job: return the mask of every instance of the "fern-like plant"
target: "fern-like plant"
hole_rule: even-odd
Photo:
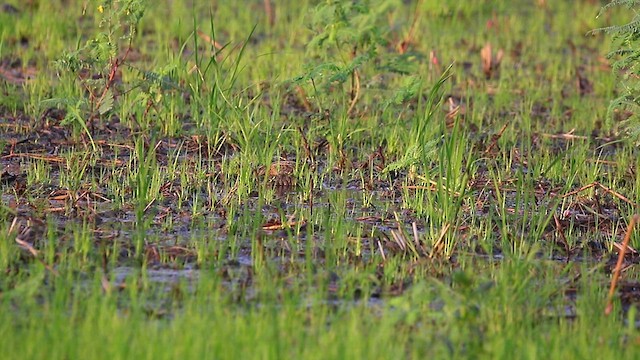
[[[416,69],[415,54],[386,54],[385,49],[389,42],[388,37],[390,30],[387,20],[388,13],[400,5],[400,0],[371,1],[367,0],[327,0],[317,5],[310,22],[314,35],[307,47],[307,56],[313,60],[306,68],[304,74],[294,79],[295,84],[311,83],[316,95],[322,90],[350,83],[348,114],[352,111],[360,96],[361,69],[366,65],[373,64],[377,73],[387,72],[403,74],[413,73]]]
[[[631,117],[625,120],[623,125],[630,139],[636,143],[640,144],[640,20],[640,15],[638,11],[640,7],[640,0],[614,0],[601,8],[598,17],[610,9],[617,7],[625,7],[631,10],[630,13],[635,15],[628,23],[621,25],[615,25],[594,30],[591,32],[602,32],[613,35],[614,50],[607,54],[608,58],[614,59],[613,66],[614,71],[620,74],[621,78],[619,86],[621,91],[620,96],[613,100],[610,104],[608,111],[609,116],[613,115],[615,111],[623,109],[631,111]]]
[[[99,32],[83,46],[74,51],[65,53],[55,62],[56,67],[61,78],[68,78],[69,74],[84,90],[86,95],[75,99],[69,98],[56,98],[45,101],[45,105],[63,107],[67,109],[67,114],[62,124],[81,128],[84,133],[88,136],[94,149],[96,148],[87,124],[89,119],[97,115],[103,115],[112,110],[114,103],[113,85],[119,67],[124,64],[131,48],[138,24],[143,15],[145,7],[143,0],[102,0],[96,8],[101,17]]]
[[[61,80],[81,89],[78,96],[66,94],[62,97],[45,100],[43,105],[64,108],[67,113],[61,125],[67,125],[85,134],[88,138],[94,150],[97,150],[90,129],[91,122],[118,109],[118,101],[119,95],[126,93],[135,98],[137,103],[145,105],[144,115],[157,102],[167,90],[176,89],[177,85],[171,81],[168,75],[173,70],[170,65],[157,71],[144,71],[129,64],[127,60],[132,48],[139,24],[147,5],[146,0],[100,0],[92,2],[97,5],[94,9],[100,22],[95,35],[84,44],[80,44],[76,50],[65,53],[54,63]],[[117,78],[123,67],[130,69],[139,75],[139,81],[125,89],[118,85]]]

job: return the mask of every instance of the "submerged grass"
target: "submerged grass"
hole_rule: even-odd
[[[629,268],[622,282],[615,316],[603,316],[614,249],[639,201],[638,149],[624,136],[624,115],[606,117],[608,102],[618,91],[606,55],[609,43],[603,35],[583,35],[597,26],[598,2],[467,1],[454,4],[428,1],[338,2],[281,1],[274,10],[270,1],[211,5],[199,1],[145,7],[132,40],[114,47],[99,36],[104,29],[123,30],[115,22],[99,28],[107,5],[126,22],[123,2],[7,2],[0,10],[0,192],[0,349],[10,358],[157,358],[428,358],[636,358],[636,270]],[[67,74],[51,64],[88,43],[111,51],[99,68],[86,53],[78,52],[79,71]],[[622,23],[625,13],[613,10],[602,21]]]

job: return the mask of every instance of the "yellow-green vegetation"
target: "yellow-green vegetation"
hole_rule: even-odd
[[[623,273],[611,316],[604,312],[612,265],[629,220],[640,202],[640,158],[633,134],[635,63],[621,48],[635,45],[634,28],[624,28],[636,1],[622,1],[597,16],[604,3],[590,0],[563,1],[305,0],[198,1],[86,0],[7,1],[0,8],[0,357],[30,359],[113,358],[370,358],[637,358],[637,270],[631,265]],[[590,31],[600,28],[621,34],[613,44],[606,31]],[[638,247],[638,235],[633,233],[631,246]],[[632,253],[625,264],[638,262]]]

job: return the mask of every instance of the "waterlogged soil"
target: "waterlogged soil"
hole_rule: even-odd
[[[257,182],[268,172],[268,187],[262,191],[273,191],[274,200],[268,205],[259,205],[260,192],[256,190],[240,202],[245,212],[261,215],[250,221],[261,221],[254,232],[233,228],[239,216],[229,217],[226,201],[233,191],[223,178],[211,175],[220,171],[221,161],[234,155],[235,147],[231,144],[216,147],[216,151],[199,137],[170,138],[144,143],[145,149],[151,149],[157,166],[166,169],[171,161],[194,164],[222,191],[208,192],[205,185],[194,191],[202,205],[194,210],[193,196],[179,207],[177,199],[182,185],[178,179],[162,184],[160,196],[145,206],[141,217],[134,205],[124,201],[118,206],[106,183],[113,176],[118,183],[126,184],[128,175],[117,170],[133,161],[135,145],[129,141],[132,130],[120,128],[117,121],[97,124],[91,129],[98,151],[94,151],[86,138],[76,135],[57,123],[61,116],[54,109],[42,115],[48,119],[33,126],[33,120],[6,115],[2,122],[4,144],[0,158],[3,213],[5,220],[13,221],[11,231],[25,261],[42,258],[41,253],[53,240],[59,249],[75,247],[73,234],[82,231],[90,238],[92,252],[106,252],[116,244],[120,252],[116,264],[104,265],[105,278],[113,279],[104,287],[123,288],[127,286],[127,278],[141,276],[170,293],[177,285],[192,287],[203,267],[210,271],[213,266],[227,288],[247,300],[251,299],[255,261],[269,262],[284,276],[295,274],[297,266],[310,255],[319,266],[324,260],[325,224],[287,217],[296,207],[313,208],[314,213],[341,211],[353,230],[353,248],[344,253],[352,265],[372,263],[374,259],[404,256],[417,267],[428,266],[436,278],[456,270],[458,258],[470,256],[489,263],[503,260],[499,240],[489,254],[484,247],[474,244],[473,218],[496,216],[491,210],[498,200],[492,193],[496,184],[481,172],[473,175],[467,186],[476,199],[475,208],[465,208],[460,217],[469,219],[461,222],[455,231],[462,245],[450,257],[433,259],[428,251],[420,252],[423,260],[411,258],[407,245],[394,235],[404,231],[412,239],[414,226],[418,236],[423,236],[429,223],[401,205],[403,196],[412,196],[400,173],[394,181],[378,180],[364,184],[359,178],[345,179],[343,169],[336,169],[334,177],[325,176],[324,183],[314,189],[311,203],[302,193],[291,172],[277,167],[256,170]],[[575,195],[562,193],[562,184],[554,185],[542,179],[535,186],[535,195],[529,208],[543,208],[560,196],[567,196],[569,203],[543,228],[542,237],[551,250],[539,252],[540,261],[588,263],[606,273],[612,272],[615,256],[609,252],[607,241],[612,238],[621,238],[624,233],[615,196],[605,190],[600,197],[581,196],[579,186],[574,189]],[[401,294],[412,285],[412,274],[394,284],[383,284],[384,271],[382,263],[377,284],[370,293],[372,299]],[[625,309],[640,300],[638,285],[633,282],[624,282],[620,288]],[[508,207],[517,218],[518,199],[507,178],[502,185]],[[214,265],[198,256],[198,243],[214,247],[221,258]],[[328,301],[340,301],[335,292],[340,287],[341,275],[333,270],[329,275]],[[61,179],[78,166],[84,169],[74,188],[61,186]],[[568,244],[559,232],[569,227],[585,235],[583,242]],[[574,317],[572,289],[567,291],[567,308],[553,311],[554,316]],[[330,197],[339,192],[345,199],[342,209],[337,209]],[[638,263],[638,256],[629,254],[626,266]],[[125,199],[132,199],[134,190],[129,188],[122,192]],[[46,180],[35,178],[39,166]],[[259,250],[252,244],[251,237],[258,237]],[[141,257],[136,255],[136,246],[142,246]],[[368,158],[379,159],[380,154],[371,154]],[[362,161],[356,158],[349,161],[355,165]],[[234,241],[233,250],[224,244]],[[55,271],[56,263],[46,265]],[[146,264],[143,271],[139,266],[141,261]],[[174,149],[183,149],[177,157]],[[502,236],[496,228],[496,240]]]

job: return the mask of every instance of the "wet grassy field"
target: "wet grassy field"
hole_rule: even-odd
[[[0,349],[6,358],[467,358],[635,358],[640,335],[637,329],[638,255],[628,254],[611,316],[604,313],[612,270],[630,219],[640,201],[637,145],[626,133],[628,112],[608,113],[609,102],[619,94],[619,77],[611,70],[610,37],[589,30],[629,21],[629,9],[615,9],[596,19],[601,1],[439,1],[321,2],[306,1],[168,2],[113,1],[8,1],[0,5]],[[631,246],[638,246],[638,234],[632,233]]]

